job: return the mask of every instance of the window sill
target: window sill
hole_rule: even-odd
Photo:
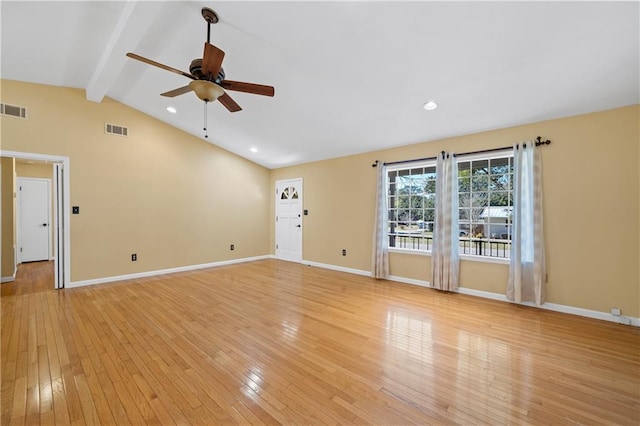
[[[431,256],[431,252],[424,251],[420,250],[409,249],[395,248],[390,248],[388,249],[390,253],[398,253],[415,255],[424,256]]]
[[[509,259],[501,258],[496,258],[492,257],[461,254],[460,257],[461,260],[488,263],[509,265],[510,261]],[[397,253],[431,257],[431,252],[409,249],[393,248],[389,248],[389,253]]]
[[[459,259],[463,260],[474,261],[486,263],[501,264],[508,265],[510,264],[510,260],[506,258],[500,258],[484,256],[469,255],[465,254],[461,254]]]

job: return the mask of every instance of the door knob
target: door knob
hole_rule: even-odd
[[[46,227],[48,225],[45,223],[41,225],[44,226]]]
[[[299,228],[302,226],[299,224],[297,225],[295,226]]]

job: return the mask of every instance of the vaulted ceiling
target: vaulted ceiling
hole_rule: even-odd
[[[640,103],[639,2],[367,2],[363,1],[295,2],[193,2],[1,1],[0,6],[2,30],[1,77],[7,79],[86,89],[88,99],[99,102],[105,95],[203,139],[203,103],[192,92],[175,98],[160,97],[160,93],[186,85],[189,79],[127,58],[124,53],[131,52],[187,72],[192,59],[201,57],[208,30],[200,9],[206,6],[216,11],[221,21],[211,27],[211,42],[226,53],[223,64],[227,79],[274,85],[274,98],[229,91],[244,110],[231,114],[218,102],[208,105],[208,141],[270,168],[398,146]],[[434,99],[440,107],[432,111],[423,110],[423,103]],[[167,106],[175,106],[177,113],[167,113]]]

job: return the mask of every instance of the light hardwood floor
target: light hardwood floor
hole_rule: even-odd
[[[38,262],[23,263],[18,266],[15,281],[1,284],[1,296],[20,295],[45,291],[53,290],[55,286],[54,281],[54,261],[42,261]]]
[[[640,331],[636,328],[471,297],[272,260],[66,290],[2,295],[2,425],[19,424],[276,424],[280,423],[313,424],[606,424],[637,425],[640,421]]]

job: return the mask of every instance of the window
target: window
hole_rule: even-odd
[[[389,242],[389,247],[404,248],[427,251],[431,251],[435,207],[436,175],[435,162],[430,162],[409,168],[393,169],[388,170]]]
[[[297,199],[299,198],[297,189],[295,187],[289,186],[291,187],[286,187],[283,191],[280,198],[284,200],[289,199]]]
[[[471,159],[459,159],[458,164],[458,176],[460,253],[464,254],[504,258],[508,258],[510,253],[513,200],[513,157],[510,153],[502,156],[486,157]]]
[[[470,156],[459,158],[458,165],[459,218],[460,254],[502,258],[508,258],[510,253],[513,199],[513,156],[510,150],[492,155]],[[435,160],[403,167],[389,168],[387,177],[389,216],[389,247],[431,252],[433,234],[434,210],[436,201],[435,192],[436,175],[435,170]]]

